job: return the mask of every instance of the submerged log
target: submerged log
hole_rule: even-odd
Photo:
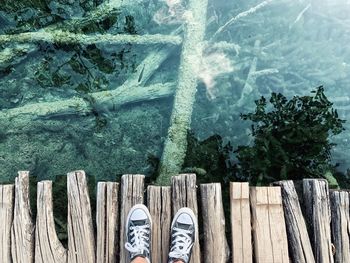
[[[104,111],[113,110],[125,104],[157,99],[170,96],[173,94],[173,84],[169,83],[164,84],[157,84],[146,87],[131,87],[127,85],[123,85],[117,89],[110,91],[104,91],[88,94],[92,98],[93,104],[79,97],[74,97],[70,99],[50,102],[43,102],[24,105],[25,106],[0,111],[0,119],[2,123],[2,129],[7,133],[12,133],[27,126],[29,122],[33,120],[48,119],[52,117],[80,115],[89,115],[93,110]]]
[[[21,43],[44,42],[60,44],[78,44],[82,45],[101,44],[117,44],[121,45],[125,44],[144,45],[154,45],[159,44],[176,45],[180,45],[182,40],[180,36],[166,35],[157,34],[151,35],[140,35],[120,34],[114,35],[106,33],[104,34],[99,34],[89,35],[78,33],[73,33],[65,31],[59,30],[45,32],[45,31],[28,32],[16,34],[12,34],[0,35],[0,44],[12,43],[14,42]]]
[[[267,5],[271,3],[274,0],[265,0],[257,5],[245,11],[240,13],[232,18],[228,21],[216,31],[212,38],[213,39],[219,34],[223,32],[227,27],[232,25],[241,19],[256,12]]]
[[[170,126],[166,140],[159,168],[159,174],[157,182],[163,185],[169,185],[171,181],[171,176],[178,174],[182,167],[187,148],[187,134],[190,126],[197,85],[197,77],[196,73],[200,65],[204,43],[203,42],[205,33],[207,10],[208,0],[189,0],[188,5],[188,11],[183,43],[176,91],[173,109],[170,121]]]

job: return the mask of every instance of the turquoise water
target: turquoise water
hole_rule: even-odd
[[[181,46],[172,44],[154,44],[118,43],[98,37],[107,34],[111,36],[122,34],[132,35],[175,34],[182,35],[182,27],[188,20],[188,2],[183,0],[92,1],[60,1],[33,0],[29,1],[2,1],[0,12],[0,157],[1,182],[13,179],[18,170],[28,170],[40,179],[55,178],[72,170],[83,169],[98,180],[110,180],[124,173],[141,173],[149,176],[155,173],[167,135],[173,104],[173,94],[177,83],[181,52]],[[200,66],[192,71],[198,79],[197,90],[191,125],[192,140],[198,145],[207,145],[199,142],[205,141],[213,147],[198,147],[206,159],[221,159],[217,155],[217,147],[229,143],[234,147],[251,143],[249,124],[240,120],[239,114],[254,110],[254,101],[261,96],[269,97],[272,92],[280,92],[289,98],[295,95],[306,95],[317,86],[323,85],[327,96],[337,109],[340,118],[347,120],[345,124],[346,131],[331,139],[337,144],[332,153],[332,161],[339,164],[338,169],[344,172],[350,167],[349,135],[350,89],[350,0],[305,1],[288,0],[242,1],[209,0],[207,12],[205,42],[202,56],[198,58]],[[164,95],[157,91],[151,96],[147,87],[161,83],[174,85],[171,91]],[[122,91],[113,93],[117,98],[111,102],[95,98],[99,91]],[[54,40],[58,30],[74,33],[77,40],[69,42],[67,37],[61,40]],[[208,172],[187,160],[183,171]],[[148,55],[164,53],[164,59],[144,62]],[[88,43],[81,40],[84,35],[97,36]],[[33,32],[25,39],[24,32]],[[230,157],[234,162],[235,156],[231,152]],[[223,166],[229,160],[220,161]]]

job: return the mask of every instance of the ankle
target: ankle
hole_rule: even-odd
[[[147,263],[147,261],[144,257],[138,256],[134,258],[131,262],[132,263]]]

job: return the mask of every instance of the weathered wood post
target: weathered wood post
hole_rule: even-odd
[[[117,251],[119,238],[118,234],[119,212],[119,205],[118,201],[119,187],[119,183],[109,182],[99,182],[97,186],[97,197],[96,220],[97,229],[96,252],[96,262],[101,263],[117,263]]]
[[[11,262],[11,228],[13,219],[14,199],[14,187],[13,183],[8,185],[0,185],[0,223],[1,221],[0,228],[0,235],[1,239],[0,244],[0,262]]]
[[[293,261],[293,262],[304,263],[315,263],[315,261],[310,241],[308,234],[306,225],[299,202],[298,196],[296,191],[294,185],[293,181],[280,181],[273,184],[280,186],[282,191],[282,198],[287,231],[290,251],[290,255]]]
[[[204,233],[203,262],[206,263],[226,263],[229,256],[229,250],[225,234],[225,219],[222,200],[221,183],[213,183],[211,184],[200,184],[201,196],[202,209],[203,229]]]
[[[35,263],[67,263],[67,252],[59,240],[56,233],[55,228],[53,213],[52,192],[52,181],[43,181],[38,183],[37,188],[37,213],[35,235]]]
[[[167,262],[169,250],[170,232],[170,227],[172,218],[171,207],[171,188],[163,186],[148,186],[147,195],[147,200],[148,206],[152,219],[153,223],[152,232],[152,257],[151,262]]]
[[[144,204],[144,175],[137,174],[135,175],[127,174],[129,175],[123,175],[121,181],[121,196],[120,219],[120,263],[128,263],[128,258],[126,250],[124,247],[126,240],[125,229],[127,216],[130,210],[134,205],[139,204]]]
[[[311,244],[312,244],[315,259],[317,263],[334,263],[332,252],[331,234],[330,225],[331,216],[330,211],[330,206],[328,186],[328,181],[321,179],[303,179],[303,193],[306,215],[305,215],[308,226]]]
[[[252,229],[251,228],[250,199],[249,201],[249,183],[240,183],[230,182],[230,208],[231,228],[232,250],[232,263],[253,263],[253,256],[251,234]]]
[[[332,236],[335,248],[335,263],[350,262],[350,206],[349,204],[350,200],[350,196],[349,192],[345,191],[330,191],[331,210],[332,222],[331,221],[332,229]]]
[[[11,233],[11,243],[12,257],[13,263],[32,263],[34,260],[34,225],[32,221],[29,197],[29,171],[20,171],[17,176],[15,180],[15,198],[14,215],[12,228]]]
[[[258,263],[289,263],[289,259],[287,237],[286,229],[283,211],[282,202],[281,191],[280,187],[250,187],[250,197],[252,216],[252,222],[254,246],[255,262]]]
[[[162,185],[170,185],[171,177],[179,173],[182,167],[187,148],[187,134],[190,127],[191,119],[197,86],[197,79],[196,72],[199,68],[202,55],[203,43],[205,32],[208,0],[189,0],[187,10],[185,14],[186,24],[182,49],[176,93],[167,138],[165,142],[163,153],[160,164],[157,182]]]
[[[198,218],[197,192],[196,179],[196,174],[183,174],[172,177],[172,211],[174,215],[180,208],[184,207],[188,207],[192,209],[194,213]],[[192,249],[192,255],[190,263],[200,263],[200,255],[199,236],[197,230],[197,234],[195,238],[195,243]],[[196,223],[198,225],[198,219]]]
[[[67,178],[68,211],[68,263],[95,263],[95,241],[92,220],[90,200],[89,196],[87,183],[85,173],[84,171],[77,171],[68,173]]]

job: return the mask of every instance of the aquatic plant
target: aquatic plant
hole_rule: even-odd
[[[266,98],[262,97],[255,101],[256,107],[255,112],[240,115],[243,120],[249,120],[253,122],[251,130],[254,141],[252,146],[239,146],[236,151],[238,162],[238,172],[242,177],[246,177],[251,182],[258,185],[267,183],[278,180],[295,179],[300,179],[306,177],[322,177],[333,168],[331,161],[331,149],[335,144],[330,142],[330,136],[339,134],[344,130],[343,125],[345,121],[339,118],[337,111],[331,106],[333,105],[327,98],[324,93],[324,88],[321,86],[314,91],[312,96],[295,96],[289,100],[280,93],[272,93],[271,97],[268,104]]]

